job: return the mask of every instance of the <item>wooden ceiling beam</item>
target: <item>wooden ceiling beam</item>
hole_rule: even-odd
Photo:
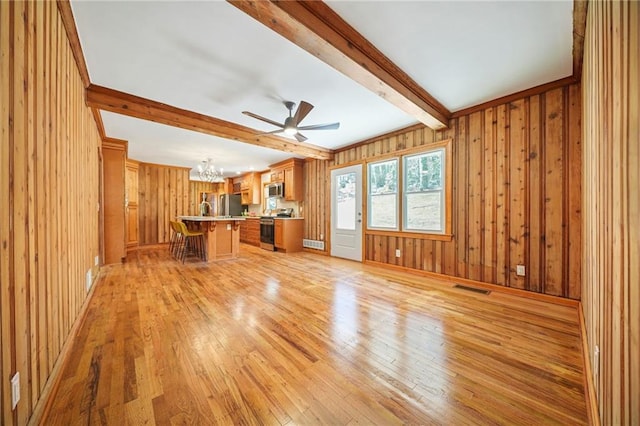
[[[58,0],[56,3],[68,38],[72,53],[80,74],[81,79],[85,88],[89,86],[90,82],[89,74],[82,50],[73,14],[69,0]]]
[[[329,160],[333,158],[333,151],[328,149],[272,135],[266,135],[259,131],[227,121],[190,111],[111,89],[91,84],[86,90],[86,102],[89,107],[95,108],[137,118],[194,131],[232,140],[312,158],[324,160]]]
[[[447,127],[450,112],[328,6],[321,1],[277,1],[227,0],[232,4],[255,19],[347,76],[388,101],[429,127],[436,129]]]
[[[588,7],[588,2],[585,0],[574,0],[573,7],[573,47],[572,51],[573,63],[573,76],[576,81],[581,81],[583,59],[584,41],[586,29],[586,23]]]

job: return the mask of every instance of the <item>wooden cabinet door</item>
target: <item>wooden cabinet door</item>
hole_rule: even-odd
[[[277,247],[284,248],[284,224],[283,220],[275,220],[274,233],[274,245]]]
[[[104,264],[120,263],[126,255],[126,226],[125,222],[126,208],[125,204],[126,192],[125,184],[126,162],[126,146],[120,143],[103,142],[102,150],[103,160],[104,204],[104,243],[105,247],[104,256]]]
[[[138,245],[138,205],[129,205],[127,208],[127,247],[133,247]]]
[[[284,180],[284,173],[282,169],[277,169],[279,170],[272,170],[270,181],[270,182],[274,183],[275,182],[283,182]]]
[[[295,201],[295,180],[293,170],[293,168],[288,168],[284,170],[285,194],[285,200],[290,201]]]
[[[126,204],[126,244],[127,248],[134,247],[138,245],[138,178],[138,171],[139,167],[137,162],[127,161],[126,164],[125,182]]]

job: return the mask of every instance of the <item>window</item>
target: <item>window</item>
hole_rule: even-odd
[[[398,230],[398,217],[397,213],[398,201],[398,178],[398,159],[394,159],[375,163],[369,163],[368,168],[368,196],[369,200],[368,205],[368,227],[371,228]]]
[[[450,238],[450,207],[446,204],[451,197],[447,195],[450,191],[451,166],[448,162],[450,139],[429,146],[405,151],[400,157],[386,159],[368,163],[368,202],[367,219],[368,229],[376,231],[395,231],[441,235],[436,239]]]
[[[335,189],[336,187],[337,194],[336,219],[337,217],[336,229],[347,230],[356,230],[356,173],[352,172],[336,175]]]
[[[277,207],[277,198],[275,197],[268,197],[266,200],[266,208],[270,210],[276,209]]]
[[[403,230],[410,231],[444,233],[444,179],[443,170],[444,149],[440,148],[429,152],[403,157],[404,163],[403,170],[404,174],[403,219]]]

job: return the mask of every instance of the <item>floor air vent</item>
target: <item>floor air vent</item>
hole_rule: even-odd
[[[324,241],[315,240],[307,239],[303,239],[303,247],[308,248],[316,249],[320,250],[324,250],[325,244],[324,246]]]
[[[471,287],[466,286],[458,284],[457,284],[453,286],[455,287],[453,288],[457,288],[468,291],[479,293],[487,295],[491,293],[489,290],[482,289]]]

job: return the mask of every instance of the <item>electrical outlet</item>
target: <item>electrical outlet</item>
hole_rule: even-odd
[[[396,249],[395,254],[396,257],[401,257],[401,251],[400,249]]]
[[[321,240],[322,242],[324,235],[322,234],[319,235],[319,240]]]
[[[91,269],[88,269],[86,275],[86,288],[87,292],[91,287],[92,283],[92,274]]]
[[[523,265],[517,265],[516,268],[516,275],[519,276],[525,276],[525,266]]]
[[[20,377],[19,372],[16,372],[14,376],[11,379],[11,384],[12,406],[12,410],[15,409],[20,399]]]
[[[599,371],[599,356],[600,352],[599,350],[599,346],[596,345],[594,349],[593,366],[593,373],[596,378],[598,377]]]
[[[98,266],[99,264],[99,257],[97,254],[94,259],[94,266]]]

